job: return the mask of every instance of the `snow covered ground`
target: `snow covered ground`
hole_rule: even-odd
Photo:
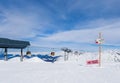
[[[86,64],[86,60],[96,59],[97,57],[97,53],[84,53],[78,56],[73,54],[70,54],[69,59],[68,61],[64,61],[64,60],[63,56],[58,57],[54,63],[52,62],[47,62],[44,58],[44,56],[42,59],[37,57],[33,57],[28,59],[26,58],[25,57],[23,62],[20,62],[20,58],[19,57],[15,57],[8,60],[9,61],[0,60],[0,83],[120,83],[120,62],[118,61],[115,62],[114,58],[115,54],[118,58],[120,56],[114,53],[116,52],[106,51],[105,51],[102,56],[102,66],[98,68],[98,64],[92,65],[88,65]],[[63,55],[63,53],[58,53],[59,55]]]

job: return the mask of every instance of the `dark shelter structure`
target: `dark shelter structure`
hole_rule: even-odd
[[[0,38],[0,48],[4,48],[5,49],[4,52],[5,61],[7,61],[7,52],[8,48],[19,49],[21,49],[21,56],[20,60],[23,61],[23,49],[29,46],[30,46],[30,42],[26,41],[14,40],[6,38]]]

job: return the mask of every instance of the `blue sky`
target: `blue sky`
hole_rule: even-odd
[[[0,37],[4,37],[13,39],[26,40],[30,41],[32,45],[32,46],[49,47],[56,47],[60,48],[63,47],[67,47],[79,49],[85,49],[87,50],[96,48],[95,41],[97,37],[99,32],[102,32],[104,40],[104,46],[107,48],[119,48],[120,44],[120,37],[119,39],[120,33],[120,10],[119,12],[120,7],[119,2],[120,4],[120,0],[0,0]]]

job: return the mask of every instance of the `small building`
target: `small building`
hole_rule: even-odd
[[[0,38],[0,48],[4,48],[5,50],[4,51],[4,55],[5,59],[4,57],[5,61],[7,61],[7,50],[8,48],[17,49],[21,49],[21,56],[20,60],[23,61],[23,49],[29,46],[30,46],[30,42],[28,41],[12,40],[13,39],[4,38]]]

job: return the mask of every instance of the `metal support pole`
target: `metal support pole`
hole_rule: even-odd
[[[7,55],[7,48],[5,48],[4,55],[4,60],[7,61],[8,60]]]
[[[66,61],[66,52],[64,52],[64,61]]]
[[[69,52],[68,54],[67,52],[66,59],[68,61]]]
[[[23,61],[23,49],[21,49],[21,54],[20,61]]]

